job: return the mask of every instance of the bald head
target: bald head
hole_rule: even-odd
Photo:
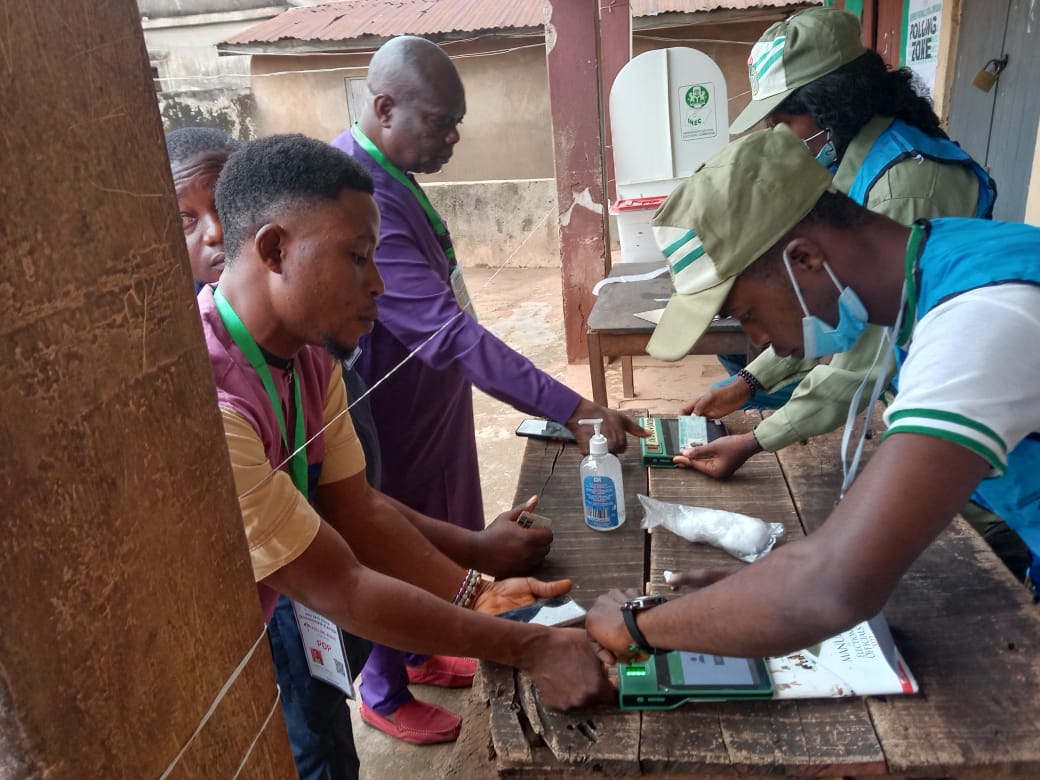
[[[415,99],[431,92],[463,91],[462,83],[454,66],[447,54],[435,43],[416,36],[400,36],[390,40],[375,53],[370,63],[367,80],[369,90],[374,94],[392,94],[400,100]]]
[[[452,155],[454,145],[459,141],[458,126],[466,111],[463,84],[451,60],[439,46],[425,39],[413,36],[399,36],[388,41],[374,54],[369,67],[367,83],[371,98],[360,121],[361,129],[394,164],[406,171],[432,173],[439,171]]]

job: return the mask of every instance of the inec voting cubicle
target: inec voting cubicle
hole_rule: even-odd
[[[609,276],[594,287],[597,298],[589,317],[587,334],[594,401],[601,404],[607,403],[603,358],[622,357],[623,394],[634,396],[631,356],[642,356],[671,288],[665,260],[652,235],[651,218],[664,199],[703,162],[725,146],[729,141],[728,96],[721,68],[704,53],[684,46],[644,52],[627,63],[618,74],[610,91],[609,106],[617,196],[610,210],[616,220],[620,251]],[[702,354],[746,353],[748,343],[735,322],[718,322],[691,351]]]

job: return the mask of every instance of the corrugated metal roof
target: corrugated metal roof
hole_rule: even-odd
[[[283,40],[308,41],[345,41],[367,36],[383,38],[404,34],[423,35],[496,29],[540,27],[543,23],[543,0],[340,0],[313,6],[296,8],[246,29],[224,41],[224,45],[237,45],[271,43]],[[634,17],[653,16],[664,13],[685,13],[723,9],[742,9],[789,6],[799,0],[631,0]]]

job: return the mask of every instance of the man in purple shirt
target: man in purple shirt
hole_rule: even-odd
[[[388,42],[373,55],[368,74],[369,99],[359,122],[331,142],[360,162],[372,174],[382,222],[376,260],[385,283],[379,318],[356,367],[370,387],[383,380],[370,396],[383,456],[382,490],[417,511],[474,530],[484,526],[472,404],[472,385],[528,414],[545,417],[567,425],[585,449],[592,431],[577,423],[580,418],[600,418],[612,450],[624,450],[627,434],[646,435],[627,415],[596,405],[546,374],[479,324],[472,313],[448,230],[411,173],[436,173],[447,163],[459,138],[458,126],[465,112],[464,88],[452,62],[435,43],[405,35]],[[411,681],[464,686],[472,680],[474,664],[448,659],[411,657],[390,648],[376,647],[363,671],[361,718],[388,734],[413,742],[447,741],[457,737],[457,728],[436,736],[406,733],[392,721],[396,708],[414,700],[406,685]]]

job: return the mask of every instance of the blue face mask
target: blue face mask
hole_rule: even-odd
[[[836,327],[832,327],[816,316],[810,315],[792,271],[788,253],[784,249],[783,260],[800,304],[805,315],[802,320],[804,349],[804,358],[817,358],[846,351],[852,348],[867,326],[867,310],[851,287],[842,287],[826,262],[824,268],[839,291],[839,320]]]
[[[833,173],[837,167],[837,153],[829,130],[824,129],[806,139],[802,139],[808,149],[810,140],[811,141],[823,133],[827,133],[827,140],[815,157],[818,162]]]

